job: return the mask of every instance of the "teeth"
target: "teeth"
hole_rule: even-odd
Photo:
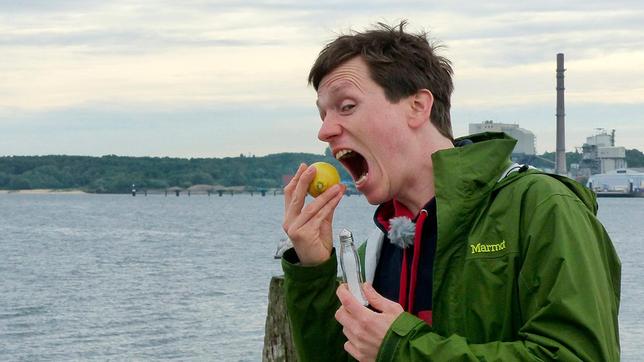
[[[352,152],[353,151],[346,149],[344,149],[339,151],[335,154],[335,158],[339,160],[344,156]]]
[[[368,175],[368,173],[363,174],[358,180],[354,183],[359,184],[365,181]]]

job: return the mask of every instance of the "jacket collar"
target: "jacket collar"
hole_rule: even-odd
[[[436,193],[436,199],[438,230],[438,237],[436,255],[436,261],[440,254],[454,254],[459,248],[459,243],[452,242],[456,239],[463,239],[463,234],[467,232],[472,220],[478,215],[472,215],[482,201],[486,200],[495,186],[501,175],[511,163],[509,157],[517,141],[502,133],[489,133],[477,134],[457,139],[454,142],[463,146],[437,152],[432,155]],[[378,227],[370,236],[366,248],[365,272],[367,281],[372,281],[386,230],[383,230],[382,220],[390,220],[385,215],[396,214],[394,200],[380,205],[386,210],[377,210],[374,219]],[[441,265],[434,265],[435,273],[440,274]],[[434,280],[439,280],[435,274]]]
[[[465,138],[473,142],[461,147],[438,151],[432,155],[434,177],[437,201],[453,199],[467,201],[477,199],[493,190],[501,174],[510,164],[510,155],[517,141],[503,133],[487,132],[456,139],[455,142],[462,142]]]
[[[473,142],[464,146],[440,151],[432,155],[437,211],[438,235],[435,256],[435,260],[439,261],[434,266],[434,280],[441,281],[445,279],[445,268],[449,259],[462,257],[462,245],[467,242],[468,233],[481,210],[488,201],[497,184],[500,176],[510,164],[510,155],[516,143],[514,139],[502,133],[496,133],[488,132],[465,137]],[[434,293],[440,293],[441,283],[434,283]]]

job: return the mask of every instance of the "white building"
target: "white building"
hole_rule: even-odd
[[[625,152],[626,151],[625,147],[614,147],[614,129],[611,135],[604,130],[600,128],[601,132],[586,138],[586,142],[583,147],[584,151],[584,159],[588,159],[588,164],[594,163],[591,174],[598,173],[604,174],[617,169],[625,169],[627,166]]]
[[[607,196],[611,194],[616,195],[621,194],[632,193],[644,195],[644,173],[638,171],[633,169],[617,169],[605,173],[592,175],[587,182],[587,186],[600,195],[598,196]]]
[[[586,144],[598,146],[596,147],[610,147],[614,146],[612,136],[604,131],[604,132],[591,136],[586,138]]]
[[[625,147],[598,147],[598,158],[600,161],[600,173],[604,174],[610,171],[620,169],[624,169],[627,167],[625,155]]]
[[[536,140],[535,136],[531,131],[521,128],[516,124],[496,123],[490,120],[487,120],[482,123],[469,123],[469,133],[471,134],[485,132],[503,132],[514,138],[518,141],[514,149],[513,153],[517,154],[534,155],[536,154],[536,145],[535,147]]]

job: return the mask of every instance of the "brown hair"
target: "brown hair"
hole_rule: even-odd
[[[430,117],[431,121],[443,135],[453,140],[450,116],[450,98],[453,90],[451,61],[435,53],[441,46],[429,42],[427,33],[411,34],[404,31],[407,22],[403,20],[397,27],[379,23],[375,29],[362,32],[353,32],[349,35],[342,35],[325,46],[320,53],[309,74],[308,81],[317,90],[322,79],[343,63],[357,56],[363,57],[368,66],[371,78],[384,89],[386,97],[390,102],[394,103],[423,89],[428,89],[435,98]]]

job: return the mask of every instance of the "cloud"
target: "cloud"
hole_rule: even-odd
[[[7,121],[0,123],[0,154],[11,155],[53,154],[96,155],[114,154],[138,156],[214,157],[236,156],[240,153],[262,155],[280,152],[305,152],[322,153],[325,145],[316,140],[317,127],[320,122],[314,107],[293,107],[289,105],[255,104],[242,106],[197,107],[176,109],[158,109],[136,105],[114,109],[108,105],[62,109],[52,112],[36,112],[16,114]]]
[[[424,29],[448,46],[440,52],[453,61],[455,69],[454,119],[459,122],[492,119],[538,128],[554,114],[555,53],[566,53],[566,101],[571,120],[569,134],[592,132],[591,124],[618,128],[618,132],[644,136],[634,124],[642,121],[644,92],[644,4],[640,1],[545,1],[533,2],[490,1],[474,3],[465,0],[428,2],[410,1],[267,1],[143,0],[121,1],[68,0],[50,1],[0,1],[0,133],[14,135],[0,142],[0,153],[23,151],[89,153],[162,154],[165,146],[169,155],[263,153],[281,148],[322,149],[314,138],[319,125],[313,104],[315,95],[305,82],[308,71],[322,45],[340,33],[363,29],[380,20],[392,24],[407,17],[411,31]],[[215,130],[219,119],[234,119],[240,136],[231,142]],[[153,122],[158,130],[146,139],[149,145],[134,141],[136,132],[128,134],[130,127]],[[100,131],[104,135],[95,148],[81,141]],[[550,149],[548,132],[539,135],[540,149]],[[181,136],[175,145],[158,141],[173,135]],[[45,147],[48,125],[56,125],[48,131],[57,134]],[[584,122],[572,121],[576,113],[583,114]],[[212,130],[211,138],[204,137],[200,129]],[[66,134],[77,135],[74,142],[66,141]],[[307,136],[302,141],[291,128]],[[461,122],[454,129],[467,129]],[[306,122],[295,122],[307,114]]]
[[[616,129],[617,145],[629,148],[644,149],[642,138],[644,134],[644,122],[640,122],[642,118],[641,112],[644,107],[644,102],[620,106],[620,112],[615,112],[615,106],[611,104],[582,104],[569,102],[566,106],[566,150],[571,151],[583,144],[588,136],[594,135],[595,128]],[[455,106],[452,111],[453,126],[455,135],[462,136],[467,134],[469,124],[492,120],[499,123],[519,124],[523,128],[530,130],[537,136],[537,152],[554,151],[556,142],[556,105],[554,95],[552,101],[547,103],[523,105],[510,105],[503,107],[484,108],[459,105]]]

